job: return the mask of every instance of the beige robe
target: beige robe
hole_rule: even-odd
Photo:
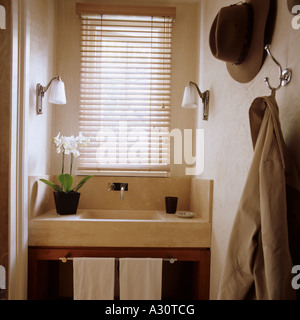
[[[224,267],[220,283],[218,299],[230,300],[253,299],[263,300],[296,299],[296,293],[291,284],[292,277],[291,270],[293,265],[289,248],[286,195],[286,184],[300,191],[298,175],[292,162],[288,156],[280,128],[278,107],[274,96],[257,98],[253,102],[249,110],[251,133],[254,150],[254,156],[240,202],[230,238]]]

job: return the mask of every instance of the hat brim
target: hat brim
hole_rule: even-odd
[[[246,2],[252,6],[254,15],[253,27],[252,38],[248,53],[246,59],[239,65],[234,65],[231,63],[226,63],[227,69],[232,78],[237,81],[241,83],[245,83],[249,82],[254,79],[260,70],[262,66],[264,53],[264,49],[265,43],[264,44],[266,23],[270,9],[270,0],[247,0]]]

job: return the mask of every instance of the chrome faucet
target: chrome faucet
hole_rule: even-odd
[[[113,183],[109,183],[108,186],[108,191],[112,191],[115,190],[115,184]]]
[[[109,183],[108,186],[108,191],[120,191],[120,199],[123,200],[124,200],[124,192],[127,191],[128,191],[128,183]]]
[[[124,200],[124,194],[126,186],[125,184],[121,184],[120,197],[121,200]]]

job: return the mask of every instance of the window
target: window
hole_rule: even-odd
[[[144,9],[131,12],[130,7],[125,7],[126,15],[116,11],[115,7],[109,7],[108,13],[100,9],[101,14],[83,13],[90,10],[81,9],[81,18],[80,107],[79,122],[80,132],[91,140],[89,147],[82,150],[78,170],[97,171],[104,173],[115,171],[119,172],[165,172],[169,171],[170,153],[170,144],[169,140],[171,100],[171,61],[173,17],[160,14],[146,14]]]

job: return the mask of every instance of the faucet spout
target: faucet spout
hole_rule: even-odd
[[[108,191],[120,191],[120,199],[123,200],[124,200],[125,191],[128,191],[128,183],[108,183]]]
[[[120,193],[120,199],[123,200],[124,200],[125,185],[123,184],[121,184]]]

